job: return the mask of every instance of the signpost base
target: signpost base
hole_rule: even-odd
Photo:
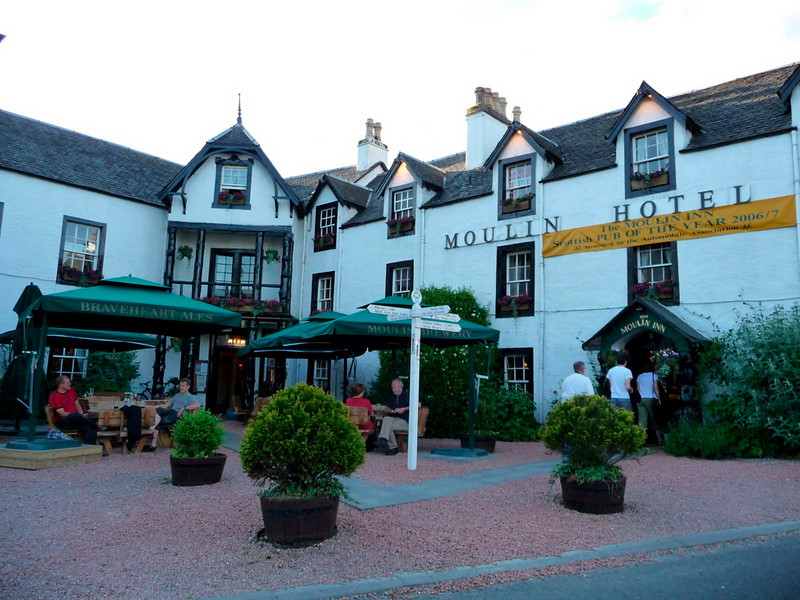
[[[449,447],[445,448],[437,448],[431,450],[431,454],[446,456],[466,458],[476,458],[488,456],[488,452],[486,450],[477,448],[473,449],[465,448],[456,448]]]

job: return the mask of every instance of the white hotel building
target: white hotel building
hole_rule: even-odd
[[[187,165],[181,165],[0,110],[0,295],[6,306],[0,313],[0,330],[15,327],[13,305],[25,285],[33,280],[46,294],[73,286],[63,265],[100,271],[105,277],[132,275],[172,285],[174,291],[195,297],[228,296],[280,301],[279,311],[243,315],[242,327],[229,335],[201,337],[177,353],[165,346],[140,354],[144,381],[194,373],[197,392],[213,410],[231,408],[236,397],[251,399],[264,382],[317,382],[340,394],[341,365],[293,359],[242,361],[236,357],[237,345],[328,308],[348,313],[369,301],[433,284],[472,288],[498,330],[506,379],[525,385],[534,395],[541,418],[575,359],[593,363],[598,350],[626,348],[636,372],[651,348],[674,348],[683,354],[682,384],[692,383],[691,359],[699,343],[733,324],[744,303],[769,306],[800,302],[799,156],[800,70],[794,64],[666,99],[644,81],[622,110],[538,132],[525,127],[515,106],[509,119],[504,98],[481,87],[467,113],[466,151],[426,162],[401,152],[392,156],[382,140],[380,124],[368,122],[356,165],[295,177],[281,176],[241,121],[210,140]],[[358,378],[369,383],[377,369],[377,355],[360,357]],[[79,373],[85,361],[71,354],[51,363],[66,372]],[[645,282],[666,282],[638,299]],[[683,384],[676,400],[688,400],[692,390]]]

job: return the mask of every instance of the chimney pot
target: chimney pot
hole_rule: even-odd
[[[513,116],[513,121],[518,122],[520,121],[521,113],[521,109],[519,106],[515,106],[512,110]]]
[[[483,104],[487,106],[491,106],[493,94],[491,88],[486,87],[488,88],[484,88],[484,100]]]
[[[482,87],[476,87],[475,90],[475,104],[478,105],[482,105],[484,102],[484,88]]]
[[[499,111],[499,92],[494,92],[492,95],[492,107],[495,111]]]
[[[500,97],[498,101],[499,105],[499,111],[505,118],[506,114],[507,106],[507,101],[505,97]]]
[[[380,142],[381,140],[381,134],[382,126],[380,122],[376,122],[375,124],[374,122],[374,136],[376,141]]]
[[[373,139],[373,120],[372,118],[368,118],[366,122],[366,133],[365,137],[368,141],[369,140]]]

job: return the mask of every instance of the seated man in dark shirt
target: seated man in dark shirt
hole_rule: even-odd
[[[409,416],[409,398],[408,394],[404,389],[403,384],[398,378],[391,382],[392,392],[386,403],[389,409],[389,411],[383,420],[376,447],[385,449],[385,454],[390,455],[398,454],[398,450],[394,430],[401,430],[407,431],[409,426],[408,422]]]

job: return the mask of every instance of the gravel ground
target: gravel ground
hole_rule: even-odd
[[[795,460],[743,460],[707,461],[671,457],[660,452],[623,465],[628,479],[625,512],[615,515],[586,515],[562,508],[559,487],[547,484],[547,475],[429,501],[364,511],[341,504],[336,537],[305,549],[280,549],[252,540],[262,524],[256,486],[243,474],[237,453],[224,449],[228,461],[220,484],[182,489],[171,485],[167,450],[152,454],[128,455],[115,454],[96,463],[33,471],[0,469],[0,488],[6,509],[0,515],[0,596],[18,599],[192,599],[305,585],[338,583],[400,572],[435,571],[516,558],[531,558],[602,545],[680,534],[800,519],[800,462]],[[391,457],[370,453],[356,476],[380,485],[408,483],[554,457],[541,443],[502,443],[492,459],[466,463],[420,457],[417,471],[407,472],[404,454]],[[561,573],[617,564],[613,560],[560,568]],[[458,443],[451,440],[420,440],[420,451]],[[492,577],[492,583],[521,577],[519,572]],[[449,585],[448,589],[481,584],[477,579]]]

